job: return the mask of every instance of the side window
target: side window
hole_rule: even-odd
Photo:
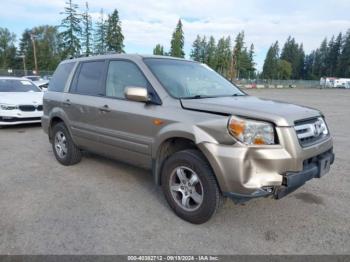
[[[65,86],[68,78],[75,64],[75,62],[72,62],[68,63],[61,63],[55,71],[51,80],[49,84],[48,90],[50,91],[59,92],[63,92]]]
[[[79,74],[74,81],[75,85],[73,87],[72,92],[75,93],[85,95],[94,95],[92,96],[104,95],[104,91],[102,87],[102,81],[105,61],[93,61],[91,62],[83,62],[80,67]]]
[[[108,73],[106,83],[106,96],[113,97],[121,98],[125,98],[124,91],[126,86],[130,86],[143,87],[148,88],[149,84],[147,80],[141,72],[140,70],[134,63],[126,61],[111,61],[109,64]]]

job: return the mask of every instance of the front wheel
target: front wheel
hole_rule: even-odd
[[[209,220],[216,211],[221,201],[222,197],[213,172],[209,164],[202,154],[197,150],[184,150],[176,153],[167,159],[162,170],[162,186],[165,197],[170,206],[178,216],[187,221],[196,224],[200,224]]]

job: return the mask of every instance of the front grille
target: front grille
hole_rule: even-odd
[[[33,106],[35,105],[21,105],[18,107],[21,111],[26,112],[32,112],[36,110],[39,111],[43,111],[43,106],[41,105]]]
[[[35,106],[31,105],[20,105],[19,108],[21,111],[28,112],[35,111]]]
[[[331,154],[333,154],[333,148],[329,149],[329,150],[325,152],[315,156],[308,159],[305,159],[303,162],[303,164],[304,168],[309,165],[312,164],[317,164],[319,160],[323,158],[325,156]],[[334,156],[331,160],[331,162],[332,164],[334,160]]]
[[[323,119],[321,118],[313,118],[311,119],[303,120],[295,122],[295,127],[296,133],[300,143],[303,147],[309,146],[318,142],[324,139],[328,136],[328,129],[325,135],[324,131],[324,128],[327,129],[327,127]]]

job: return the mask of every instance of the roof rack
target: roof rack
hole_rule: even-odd
[[[114,51],[105,51],[107,52],[97,53],[92,53],[88,55],[84,54],[80,54],[75,56],[68,56],[67,60],[68,59],[72,59],[86,57],[94,56],[99,55],[105,55],[118,54],[122,54],[122,53]]]

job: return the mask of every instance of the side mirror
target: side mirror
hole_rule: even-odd
[[[132,101],[143,102],[148,102],[149,100],[148,92],[146,88],[142,87],[131,87],[131,86],[125,88],[125,97],[130,100]]]

